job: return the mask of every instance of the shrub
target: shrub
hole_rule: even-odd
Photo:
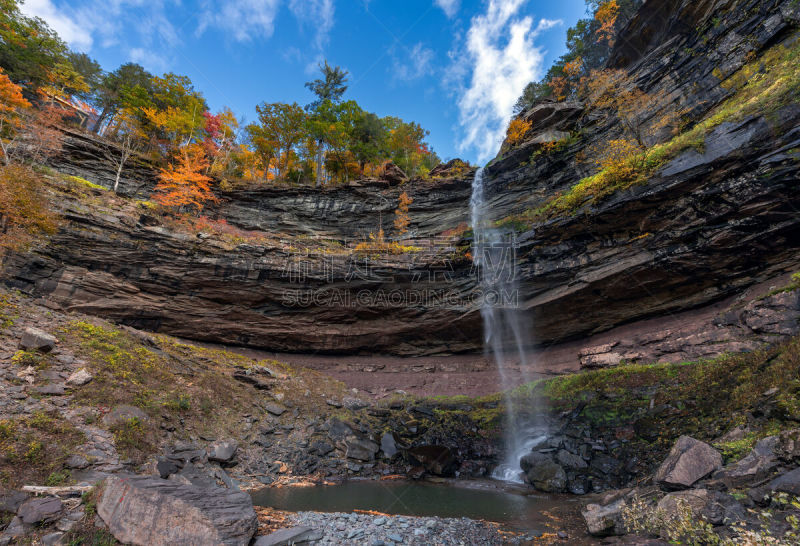
[[[40,176],[29,167],[15,164],[0,167],[0,250],[7,249],[17,250],[26,246],[37,235],[55,233],[57,226],[57,217],[50,209]]]
[[[530,130],[531,128],[531,122],[520,119],[513,119],[510,123],[507,129],[506,141],[510,146],[514,146],[521,142]]]

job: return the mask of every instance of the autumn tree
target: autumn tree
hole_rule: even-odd
[[[202,139],[203,128],[205,124],[203,113],[208,110],[206,102],[201,93],[195,90],[189,77],[168,73],[160,77],[155,77],[151,79],[152,91],[150,97],[153,104],[140,108],[152,128],[158,132],[165,146],[164,152],[168,154],[178,149],[187,147],[191,143]]]
[[[325,120],[326,111],[330,111],[332,106],[340,103],[344,94],[348,88],[347,84],[349,73],[338,66],[332,68],[326,59],[319,67],[323,77],[304,84],[316,97],[315,101],[306,106],[306,110],[312,113],[313,123],[311,123],[312,135],[318,141],[316,163],[316,185],[319,186],[322,182],[324,174],[323,169],[324,165],[323,158],[326,142]]]
[[[204,174],[208,167],[209,163],[201,146],[195,144],[183,147],[179,152],[177,164],[170,162],[166,168],[161,169],[154,192],[154,200],[163,206],[179,210],[184,208],[189,209],[194,208],[198,213],[204,207],[205,203],[218,201],[211,189],[211,178]]]
[[[263,103],[256,107],[259,121],[258,125],[251,129],[257,136],[258,141],[268,147],[269,151],[276,160],[277,177],[283,179],[286,174],[292,154],[295,148],[307,134],[307,113],[296,103],[289,104],[283,103]]]
[[[413,199],[409,197],[405,191],[398,197],[398,206],[395,212],[394,226],[398,235],[401,236],[408,232],[408,228],[410,223],[409,212],[409,205],[413,203]]]
[[[31,104],[23,97],[21,88],[12,82],[4,72],[0,68],[0,150],[2,153],[3,161],[7,166],[10,162],[10,149],[17,137],[19,128],[21,124],[20,117],[20,112],[24,109],[30,108]]]
[[[98,84],[94,93],[94,104],[100,113],[92,130],[97,134],[105,124],[112,122],[117,113],[126,108],[134,111],[145,107],[152,106],[152,75],[137,63],[125,63],[113,71],[104,75]]]
[[[147,136],[141,127],[138,119],[132,110],[126,109],[121,112],[115,119],[114,124],[111,128],[109,136],[116,141],[118,148],[118,152],[114,157],[114,164],[116,171],[113,191],[117,194],[122,172],[124,167],[132,155],[141,151],[144,147],[147,141]]]
[[[47,197],[44,192],[40,176],[28,166],[19,164],[0,166],[0,251],[20,249],[35,235],[54,233],[57,227],[57,218],[50,208]]]
[[[513,146],[521,142],[530,130],[531,128],[531,122],[529,121],[517,118],[510,122],[506,132],[506,141],[509,145]]]

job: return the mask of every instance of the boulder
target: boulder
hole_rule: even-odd
[[[69,376],[66,382],[68,385],[75,386],[82,386],[90,382],[94,378],[85,368],[81,368]]]
[[[422,465],[428,472],[440,476],[450,474],[454,469],[456,461],[455,457],[451,450],[446,446],[421,446],[410,449],[407,452],[413,463]]]
[[[235,440],[229,439],[231,440],[221,440],[213,443],[208,447],[207,452],[208,460],[223,463],[229,463],[234,457],[238,448],[238,444]]]
[[[528,481],[532,486],[541,491],[548,492],[563,492],[566,487],[566,474],[564,470],[560,465],[553,461],[549,455],[541,453],[531,453],[524,456],[520,461],[520,466],[525,473]]]
[[[267,535],[258,537],[252,546],[290,546],[296,544],[305,544],[319,540],[324,536],[319,532],[310,527],[302,526],[281,529]]]
[[[15,514],[20,506],[26,501],[27,501],[30,496],[29,494],[21,491],[3,489],[0,493],[0,512],[5,512]]]
[[[563,449],[558,451],[556,458],[560,464],[567,468],[574,469],[585,469],[589,466],[583,458],[566,450]]]
[[[353,410],[359,410],[367,407],[369,405],[360,399],[352,397],[344,397],[342,400],[342,404],[346,409]]]
[[[619,499],[611,504],[604,506],[597,504],[590,504],[581,512],[587,527],[589,534],[596,536],[622,535],[626,533],[622,517],[622,510],[625,505],[624,499]]]
[[[381,175],[381,179],[387,181],[392,186],[401,184],[407,181],[408,177],[404,171],[398,166],[392,162],[387,162],[383,168],[383,174]]]
[[[775,452],[780,442],[778,437],[772,436],[760,440],[748,454],[739,461],[731,464],[713,474],[713,478],[721,481],[729,488],[755,482],[764,478],[777,466],[778,462]]]
[[[218,488],[204,488],[182,485],[159,478],[110,476],[104,482],[97,506],[97,513],[117,540],[123,543],[138,545],[205,544],[248,545],[257,528],[257,519],[250,497],[245,493]]]
[[[343,443],[344,444],[345,456],[348,458],[366,462],[374,460],[375,455],[379,449],[378,445],[370,440],[351,435],[351,436],[346,437]]]
[[[20,347],[25,350],[36,350],[47,353],[53,350],[57,343],[57,339],[53,336],[44,331],[37,328],[26,328],[20,343]]]
[[[382,435],[381,440],[381,444],[380,448],[386,458],[390,459],[394,457],[399,451],[398,442],[394,434],[390,432],[387,432]]]
[[[655,481],[669,488],[679,489],[691,487],[696,482],[722,467],[722,455],[710,445],[687,436],[681,436],[676,442],[665,460],[655,474]]]
[[[782,460],[788,462],[793,462],[800,459],[800,429],[793,429],[781,433],[779,437],[779,441],[775,451],[777,456]]]
[[[17,512],[18,516],[24,524],[29,525],[45,524],[54,522],[58,520],[62,511],[62,503],[60,499],[56,497],[45,497],[43,498],[33,498],[23,503],[19,508]]]
[[[769,483],[766,488],[768,492],[785,492],[794,495],[800,495],[800,467],[776,478]]]
[[[143,422],[149,419],[146,413],[139,408],[127,405],[117,405],[101,419],[105,425],[112,426],[125,423],[133,419],[137,419]]]
[[[267,403],[264,407],[266,411],[272,415],[276,416],[280,416],[286,412],[286,408],[283,407],[277,404],[271,403]]]
[[[69,457],[64,464],[69,468],[74,469],[83,469],[87,468],[91,463],[84,457],[82,455],[74,454]]]

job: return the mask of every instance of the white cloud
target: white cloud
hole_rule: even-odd
[[[207,3],[201,14],[197,34],[201,35],[206,29],[212,26],[229,33],[236,41],[245,42],[257,37],[265,39],[271,37],[274,31],[274,22],[281,4],[281,0],[221,0]]]
[[[146,69],[152,72],[162,72],[167,70],[169,65],[168,61],[162,56],[149,49],[141,48],[132,48],[129,52],[129,60],[133,62],[141,65]]]
[[[333,0],[291,0],[289,6],[290,10],[304,27],[307,25],[315,29],[314,48],[318,51],[322,51],[328,44],[330,32],[333,28],[335,11]]]
[[[461,50],[451,55],[455,64],[465,63],[472,72],[467,85],[463,85],[457,90],[460,116],[459,122],[463,133],[458,146],[461,151],[477,150],[479,162],[484,162],[495,154],[503,139],[506,127],[513,113],[513,106],[527,83],[539,79],[543,71],[543,51],[533,42],[539,33],[561,23],[559,21],[541,20],[535,28],[532,17],[518,15],[526,0],[490,0],[486,12],[472,18],[465,42]],[[454,69],[450,72],[458,76],[458,70]]]
[[[27,0],[20,7],[21,11],[27,15],[40,18],[47,22],[49,26],[53,29],[72,47],[79,50],[86,51],[90,50],[93,44],[92,29],[84,25],[79,24],[75,19],[66,13],[60,10],[53,4],[51,0]]]
[[[396,58],[394,64],[394,77],[399,80],[409,81],[418,79],[430,73],[432,69],[432,62],[434,58],[434,53],[431,49],[427,48],[420,42],[415,45],[412,49],[408,51],[408,58],[407,62],[399,62]]]
[[[448,17],[452,18],[457,12],[460,6],[460,0],[435,0],[435,4],[441,8],[445,13]]]

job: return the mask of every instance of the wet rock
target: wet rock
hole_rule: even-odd
[[[231,440],[225,440],[214,442],[208,447],[207,454],[208,460],[223,463],[229,463],[234,457],[238,448],[238,444],[235,440],[229,439]]]
[[[394,434],[390,432],[387,432],[382,435],[381,440],[381,450],[386,458],[390,459],[396,455],[399,451],[396,438]]]
[[[524,456],[520,461],[520,465],[525,474],[529,483],[537,489],[546,492],[563,492],[566,487],[566,474],[564,470],[560,465],[553,461],[549,455],[540,453],[531,453]]]
[[[587,526],[588,531],[591,535],[600,536],[621,535],[625,533],[625,529],[622,517],[622,510],[625,505],[625,501],[622,498],[613,503],[605,506],[597,504],[590,504],[582,511],[582,515]]]
[[[20,342],[20,347],[24,350],[36,350],[47,353],[51,351],[56,347],[57,341],[55,337],[40,329],[36,328],[26,328]]]
[[[456,461],[455,456],[449,448],[442,446],[421,446],[406,450],[413,463],[420,464],[430,473],[441,476],[450,474],[454,469]]]
[[[130,405],[119,405],[114,407],[111,411],[104,416],[102,420],[105,425],[112,426],[126,423],[134,419],[136,419],[143,422],[149,419],[148,415],[141,409]]]
[[[76,386],[81,386],[85,385],[91,381],[93,377],[85,368],[81,368],[69,376],[66,381],[67,385]]]
[[[136,545],[205,544],[248,545],[257,527],[257,518],[249,495],[224,489],[187,486],[156,478],[111,476],[106,479],[97,506],[97,513],[117,540]]]
[[[33,498],[23,503],[19,508],[17,512],[18,516],[24,524],[29,525],[45,524],[54,522],[58,520],[62,511],[62,503],[60,499],[56,497],[45,497],[43,498]]]
[[[585,469],[589,466],[583,458],[564,449],[558,451],[556,458],[559,463],[566,468],[573,469]]]
[[[681,436],[676,442],[665,460],[656,472],[654,479],[659,483],[671,488],[688,488],[701,479],[707,476],[722,466],[722,456],[716,449],[705,443],[694,439],[688,436]]]

